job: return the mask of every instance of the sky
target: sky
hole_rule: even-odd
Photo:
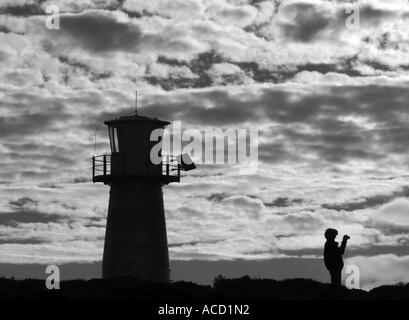
[[[133,111],[136,89],[139,113],[170,121],[181,121],[184,128],[258,128],[258,171],[243,175],[230,165],[199,165],[196,170],[184,174],[181,183],[164,186],[164,196],[170,256],[178,279],[183,279],[183,271],[198,265],[227,266],[225,274],[240,269],[243,273],[263,277],[307,277],[328,281],[322,270],[323,232],[330,226],[351,237],[345,258],[346,264],[359,266],[362,287],[369,288],[382,284],[409,281],[409,172],[408,142],[409,138],[409,2],[402,0],[343,1],[331,0],[173,0],[85,0],[0,0],[0,265],[4,275],[12,275],[14,270],[22,270],[25,277],[35,276],[33,265],[84,265],[75,269],[74,277],[82,277],[81,269],[101,263],[109,187],[91,182],[91,156],[109,152],[108,136],[102,122]],[[60,9],[60,29],[46,29],[46,7],[54,4]],[[347,26],[348,8],[359,8],[359,25]],[[192,275],[189,280],[201,282],[203,277]]]

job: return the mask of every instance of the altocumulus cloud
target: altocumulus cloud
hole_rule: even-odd
[[[207,127],[234,128],[255,127],[259,129],[259,171],[254,175],[238,176],[234,168],[226,166],[199,166],[198,171],[187,174],[182,184],[165,187],[171,258],[183,260],[199,259],[212,260],[235,259],[258,260],[288,257],[321,257],[324,228],[335,227],[352,236],[349,261],[361,265],[365,287],[392,281],[406,281],[404,274],[407,267],[407,193],[408,89],[408,1],[355,1],[361,7],[361,28],[352,33],[345,28],[345,2],[317,1],[135,1],[61,1],[61,30],[47,30],[44,25],[46,1],[3,1],[0,5],[0,131],[1,135],[0,200],[0,262],[31,263],[91,262],[101,259],[108,189],[90,183],[90,156],[93,152],[95,127],[104,120],[132,110],[134,88],[140,91],[140,112],[169,120],[182,120],[184,126],[202,129]],[[97,130],[96,152],[102,153],[108,149],[105,131]],[[387,276],[382,266],[391,270]]]
[[[51,45],[56,42],[60,42],[69,46],[79,46],[94,53],[98,53],[110,51],[134,51],[141,41],[141,31],[137,26],[130,23],[126,23],[119,21],[107,13],[102,12],[89,12],[91,13],[78,14],[72,15],[68,14],[61,17],[60,21],[61,25],[61,32],[58,33],[50,31],[51,39]]]

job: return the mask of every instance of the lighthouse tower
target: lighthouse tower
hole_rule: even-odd
[[[162,186],[172,182],[180,182],[180,171],[183,167],[175,157],[169,155],[162,157],[161,152],[161,140],[151,141],[151,133],[155,130],[162,132],[169,122],[135,114],[131,116],[126,116],[104,122],[108,126],[111,154],[93,156],[93,182],[102,182],[110,187],[110,192],[103,258],[102,273],[102,278],[125,277],[132,277],[147,281],[166,282],[170,280],[169,260],[163,199]],[[151,150],[155,146],[157,161],[151,161]]]

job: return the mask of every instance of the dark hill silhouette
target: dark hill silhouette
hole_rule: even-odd
[[[180,281],[167,284],[158,284],[127,278],[106,280],[98,279],[61,281],[61,290],[47,290],[43,280],[19,280],[0,278],[0,301],[11,300],[29,300],[34,301],[47,300],[97,301],[106,299],[145,300],[178,301],[183,300],[189,301],[210,300],[287,300],[306,299],[321,300],[325,299],[358,300],[391,299],[409,299],[409,284],[404,284],[378,287],[368,292],[361,290],[349,290],[345,288],[334,289],[330,284],[326,284],[307,279],[291,279],[279,281],[268,279],[252,279],[247,276],[235,279],[227,279],[219,275],[214,281],[213,286],[204,286],[189,282]]]

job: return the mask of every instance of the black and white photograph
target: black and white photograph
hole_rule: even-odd
[[[0,0],[0,302],[34,302],[39,306],[55,302],[128,302],[151,319],[267,319],[261,312],[281,303],[289,310],[302,301],[314,300],[316,306],[335,300],[338,306],[354,301],[409,300],[409,0]]]

